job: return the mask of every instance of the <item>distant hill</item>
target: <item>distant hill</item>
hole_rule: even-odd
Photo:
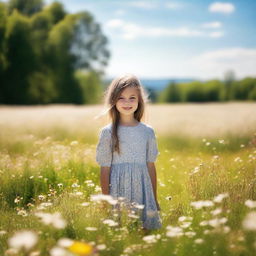
[[[179,83],[190,82],[195,81],[195,79],[184,78],[184,79],[181,78],[177,79],[173,78],[167,79],[148,79],[144,78],[146,79],[140,79],[141,82],[144,87],[155,91],[161,91],[172,81],[176,81],[174,82]],[[103,82],[108,85],[112,80],[113,79],[107,79]]]
[[[143,86],[150,89],[157,91],[160,91],[164,89],[170,82],[174,81],[176,83],[182,83],[194,81],[196,79],[175,79],[171,78],[169,79],[142,79],[140,80]]]

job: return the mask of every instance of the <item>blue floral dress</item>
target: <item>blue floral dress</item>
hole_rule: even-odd
[[[120,155],[115,151],[112,155],[111,148],[112,143],[111,136],[112,129],[111,131],[112,124],[109,124],[102,128],[99,135],[99,141],[96,148],[96,161],[101,166],[111,167],[110,172],[110,195],[116,199],[120,198],[124,198],[131,203],[137,204],[143,207],[140,216],[144,228],[151,229],[158,229],[162,227],[162,222],[156,203],[153,191],[153,188],[147,166],[147,162],[155,162],[159,153],[154,130],[151,126],[140,122],[135,126],[128,126],[118,125],[118,132],[120,151]]]

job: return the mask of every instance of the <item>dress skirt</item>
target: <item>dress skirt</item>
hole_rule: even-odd
[[[145,164],[137,163],[128,163],[124,163],[112,164],[111,168],[110,177],[110,194],[114,199],[123,198],[128,204],[133,205],[132,209],[137,213],[139,213],[139,217],[143,224],[143,227],[149,229],[158,229],[162,227],[161,219],[158,212],[156,203],[153,191],[153,187],[151,181],[146,163]]]

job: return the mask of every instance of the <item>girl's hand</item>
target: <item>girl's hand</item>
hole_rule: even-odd
[[[157,200],[156,202],[157,210],[160,211],[161,211],[160,205],[159,204]]]

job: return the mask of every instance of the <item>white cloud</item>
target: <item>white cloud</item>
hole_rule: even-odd
[[[223,36],[224,34],[224,32],[220,31],[217,31],[209,33],[209,37],[214,38],[219,38]]]
[[[180,9],[184,7],[184,4],[183,4],[176,2],[167,2],[165,5],[166,8],[174,10]]]
[[[197,69],[197,75],[201,76],[212,77],[223,77],[224,72],[227,70],[233,70],[237,77],[241,78],[247,76],[256,76],[256,68],[255,70],[256,62],[256,48],[248,49],[250,48],[230,48],[226,49],[222,49],[214,51],[207,52],[200,55],[191,59],[188,63],[192,66]]]
[[[140,51],[132,47],[126,51],[123,49],[117,49],[114,53],[109,65],[106,71],[109,76],[115,76],[124,72],[133,73],[140,77],[157,78],[171,78],[169,77],[183,78],[214,79],[214,78],[223,79],[224,75],[227,70],[233,70],[237,78],[240,79],[249,76],[256,77],[256,71],[254,67],[256,66],[256,48],[249,49],[245,48],[227,48],[203,53],[193,57],[189,52],[182,54],[182,52],[173,51],[165,52],[159,50],[153,51],[146,49],[144,51]]]
[[[146,9],[153,9],[157,7],[157,5],[156,4],[151,2],[151,3],[147,1],[131,1],[133,2],[129,2],[128,5],[135,7]]]
[[[213,28],[213,29],[222,27],[222,23],[217,21],[214,22],[206,23],[205,23],[201,25],[203,28]]]
[[[196,29],[192,29],[187,27],[172,28],[164,27],[150,27],[140,26],[134,23],[128,22],[118,19],[114,19],[112,20],[111,20],[106,23],[106,27],[111,29],[115,29],[115,35],[118,35],[124,39],[131,40],[132,40],[139,37],[171,37],[175,36],[180,37],[197,37],[199,36],[204,37],[208,37],[217,38],[223,36],[224,33],[219,31],[214,32],[210,33],[207,33],[204,31]],[[119,34],[116,33],[118,32]]]
[[[217,12],[227,14],[229,14],[235,11],[235,7],[232,3],[224,2],[215,2],[211,4],[208,9],[211,12]]]
[[[112,28],[116,28],[121,27],[125,24],[124,23],[122,20],[118,19],[111,19],[113,20],[109,20],[106,24],[107,27]]]

